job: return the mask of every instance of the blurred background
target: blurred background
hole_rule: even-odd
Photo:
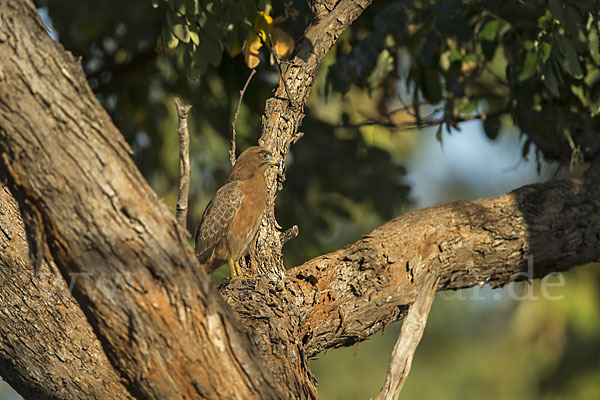
[[[284,230],[297,223],[301,234],[283,248],[287,268],[354,241],[396,215],[433,204],[498,195],[527,184],[578,175],[585,158],[597,149],[590,130],[597,125],[595,87],[598,75],[582,61],[587,103],[575,94],[562,91],[577,72],[564,67],[558,55],[543,56],[544,46],[538,43],[539,63],[529,67],[527,37],[562,35],[555,2],[541,0],[527,6],[507,1],[503,10],[468,1],[381,1],[367,10],[325,58],[308,104],[301,130],[305,134],[287,156],[284,189],[278,193],[276,215]],[[92,89],[132,147],[136,163],[157,194],[174,210],[178,184],[178,152],[177,119],[172,97],[181,95],[193,105],[190,116],[192,174],[189,227],[194,232],[206,203],[228,174],[232,115],[250,69],[242,48],[248,42],[257,10],[264,10],[291,39],[300,37],[308,21],[306,3],[299,1],[184,2],[140,1],[126,5],[114,0],[72,2],[61,0],[37,0],[38,9],[52,36],[82,61]],[[400,399],[600,399],[600,265],[588,265],[546,280],[494,290],[485,287],[437,294],[423,339]],[[311,362],[323,399],[367,399],[376,395],[384,381],[389,357],[401,326],[397,322],[355,347],[330,351]],[[257,143],[261,113],[279,78],[268,51],[261,49],[257,73],[246,92],[237,122],[238,150]],[[178,22],[190,9],[173,9],[172,4],[202,5],[213,22],[199,22],[198,42],[181,34]],[[562,84],[549,85],[545,64],[555,62]],[[576,8],[589,39],[597,20],[588,23],[584,9]],[[550,112],[558,120],[538,131],[540,113]],[[0,399],[19,399],[8,385],[0,381]],[[217,282],[228,274],[224,267],[214,276]],[[563,135],[563,123],[578,127]],[[511,37],[523,45],[515,50]],[[191,45],[200,58],[189,55]]]

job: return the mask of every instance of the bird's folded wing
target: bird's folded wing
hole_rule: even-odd
[[[196,248],[195,252],[201,262],[208,258],[219,241],[225,236],[230,225],[240,207],[243,195],[238,182],[234,181],[221,187],[215,194],[203,213],[201,222],[197,232],[195,242]]]

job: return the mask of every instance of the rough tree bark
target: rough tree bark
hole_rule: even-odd
[[[0,361],[2,376],[26,399],[50,398],[58,399],[109,398],[120,392],[120,398],[127,399],[132,398],[122,384],[116,371],[111,366],[99,342],[81,309],[69,291],[68,283],[64,281],[55,265],[44,261],[41,267],[39,278],[34,278],[25,229],[17,202],[6,186],[0,183],[0,334],[2,344],[0,348]]]
[[[280,257],[281,244],[271,203],[254,259],[258,263],[256,279],[232,282],[221,289],[229,308],[196,261],[176,221],[144,181],[131,160],[128,147],[102,108],[97,104],[77,62],[48,36],[31,2],[8,0],[0,3],[0,173],[10,192],[0,186],[0,243],[2,247],[0,285],[0,373],[27,398],[218,398],[316,398],[316,384],[305,361],[325,349],[348,345],[364,339],[401,316],[416,297],[418,276],[426,272],[440,275],[439,289],[453,289],[485,283],[500,287],[527,270],[527,257],[534,257],[534,278],[600,258],[600,201],[598,170],[591,170],[583,179],[528,186],[497,198],[457,203],[424,209],[394,219],[353,244],[285,272]],[[370,2],[343,0],[311,4],[318,12],[285,75],[295,108],[288,102],[282,84],[265,108],[261,142],[284,157],[298,136],[304,105],[321,59],[340,34]],[[42,273],[58,270],[71,291],[53,295],[48,301],[43,285],[54,274],[33,278],[33,261],[43,254]],[[282,181],[281,174],[270,179]]]
[[[0,152],[3,176],[24,210],[29,234],[38,253],[57,265],[93,329],[111,363],[132,395],[139,398],[250,398],[254,397],[281,398],[280,386],[268,371],[244,332],[234,320],[207,276],[200,268],[189,245],[173,217],[145,182],[131,159],[128,145],[95,99],[77,61],[48,36],[32,2],[3,1],[0,6]]]

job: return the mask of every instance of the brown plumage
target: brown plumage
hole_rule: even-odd
[[[247,149],[239,157],[234,167],[227,177],[225,183],[215,194],[204,211],[195,239],[195,252],[200,262],[206,269],[208,273],[212,273],[225,262],[229,263],[231,276],[238,277],[242,275],[238,260],[249,252],[258,231],[267,199],[267,185],[264,173],[268,167],[280,165],[271,153],[262,147],[255,146]]]

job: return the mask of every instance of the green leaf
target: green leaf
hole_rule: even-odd
[[[217,20],[215,16],[207,13],[207,19],[202,28],[203,35],[207,35],[214,40],[219,41],[224,37],[225,33],[217,24]]]
[[[189,17],[191,15],[189,14],[198,15],[200,14],[200,9],[199,0],[185,0],[186,8],[186,13]]]
[[[435,134],[436,140],[441,144],[439,145],[443,145],[443,137],[442,133],[443,123],[440,123],[436,131],[436,136]]]
[[[526,138],[528,139],[524,142],[522,150],[522,155],[523,159],[527,160],[531,147],[532,141],[530,138]]]
[[[574,38],[578,37],[584,24],[578,12],[570,5],[566,5],[565,12],[565,20],[564,27],[566,31],[570,36]]]
[[[189,31],[189,35],[191,40],[195,45],[199,45],[200,41],[199,35],[198,33],[193,31]]]
[[[176,0],[174,6],[174,8],[179,16],[185,16],[187,12],[185,2],[184,2],[180,0]]]
[[[565,25],[566,21],[566,17],[564,12],[563,5],[561,0],[549,0],[549,8],[551,13],[553,17],[554,18],[559,21],[562,25]]]
[[[424,96],[427,101],[432,104],[435,104],[440,102],[442,98],[442,88],[439,74],[437,69],[426,68],[423,75],[424,79],[422,83],[423,93]]]
[[[518,78],[519,81],[523,81],[528,79],[534,75],[537,71],[538,59],[537,52],[533,49],[528,52],[523,63],[523,68]]]
[[[479,102],[476,100],[470,99],[465,97],[465,98],[460,99],[457,103],[459,107],[458,107],[461,114],[469,114],[473,112],[478,108]]]
[[[242,29],[243,26],[238,26],[234,25],[227,33],[225,43],[226,49],[231,57],[233,57],[241,53],[244,40],[245,34]]]
[[[597,65],[600,65],[600,37],[599,32],[597,26],[593,26],[590,30],[589,37],[589,49],[592,57],[594,61]]]
[[[486,135],[489,139],[494,140],[497,138],[501,125],[500,120],[498,116],[487,116],[483,121],[483,127]]]
[[[525,40],[523,43],[523,47],[528,51],[529,51],[535,48],[535,43],[533,41],[529,40]]]
[[[208,62],[207,58],[205,54],[200,47],[194,51],[193,50],[191,68],[190,74],[192,78],[198,78],[205,72],[208,67]]]
[[[545,64],[550,56],[551,52],[552,46],[550,43],[546,42],[542,42],[540,49],[541,61]]]
[[[580,65],[577,52],[574,47],[566,36],[558,34],[555,38],[559,51],[558,60],[565,71],[575,78],[579,79],[583,77],[583,72]]]
[[[498,42],[496,41],[490,41],[482,40],[481,42],[481,46],[482,52],[487,61],[491,61],[494,57],[496,50],[498,46]]]
[[[462,64],[460,61],[452,63],[448,69],[445,75],[446,85],[448,91],[455,97],[459,97],[463,96],[465,92],[464,87],[464,81],[460,79],[463,77],[461,70]]]
[[[483,40],[488,41],[494,41],[496,38],[499,28],[500,25],[498,20],[491,20],[485,24],[481,32]]]
[[[428,36],[422,48],[420,55],[421,63],[424,67],[428,68],[433,66],[439,63],[439,39],[436,32],[433,29]]]
[[[190,40],[189,30],[186,24],[177,24],[172,27],[172,31],[175,36],[181,41],[187,44]]]
[[[461,53],[457,50],[456,49],[452,49],[450,53],[449,59],[452,63],[456,61],[462,61],[463,57]]]
[[[173,35],[171,31],[167,31],[166,27],[162,32],[162,37],[163,43],[165,47],[172,50],[173,49],[177,47],[179,43],[179,40]]]
[[[597,106],[600,102],[600,79],[598,79],[591,85],[590,89],[589,94],[590,101]]]
[[[554,96],[558,97],[560,94],[558,87],[558,80],[556,76],[553,68],[552,67],[553,61],[552,59],[547,63],[545,64],[544,73],[544,83],[547,88]]]
[[[202,41],[199,47],[199,52],[203,54],[207,62],[214,66],[220,65],[222,58],[222,50],[220,44],[216,41],[209,37],[205,37]]]

